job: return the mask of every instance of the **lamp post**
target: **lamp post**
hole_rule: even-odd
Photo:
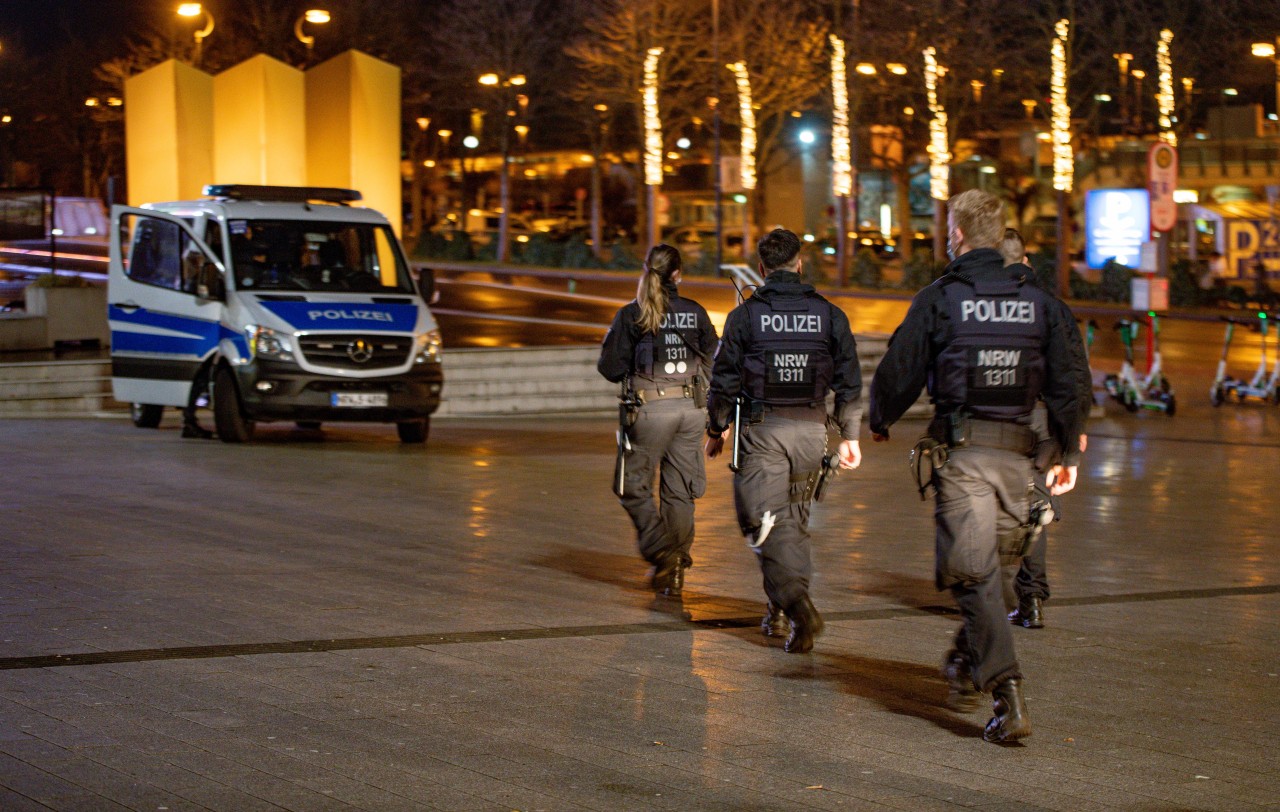
[[[486,73],[477,78],[480,85],[488,87],[499,87],[502,92],[502,110],[504,120],[500,127],[500,142],[502,157],[500,177],[500,202],[498,244],[495,258],[499,262],[505,262],[508,257],[510,194],[509,168],[510,160],[510,145],[509,132],[510,126],[504,119],[517,116],[515,110],[511,109],[511,88],[526,85],[526,78],[523,74],[507,75],[500,75],[496,73]]]
[[[1277,36],[1274,42],[1260,42],[1251,44],[1251,52],[1253,56],[1272,59],[1275,70],[1275,98],[1277,119],[1280,120],[1280,36]]]
[[[1133,127],[1136,134],[1141,134],[1144,126],[1142,121],[1143,107],[1143,99],[1142,84],[1146,74],[1145,70],[1133,69],[1130,74],[1134,80],[1134,85],[1135,89],[1134,96]]]
[[[609,119],[609,106],[603,103],[596,103],[593,108],[597,116],[596,125],[592,133],[593,159],[591,177],[591,205],[590,236],[593,252],[597,258],[603,258],[603,236],[602,183],[601,164],[602,154],[605,148],[608,135]]]
[[[327,24],[331,19],[330,14],[327,10],[319,9],[309,9],[295,21],[294,31],[296,38],[306,46],[306,57],[305,66],[309,66],[312,59],[312,52],[316,37],[304,33],[303,24],[308,23],[315,25]]]
[[[422,155],[427,131],[431,122],[430,117],[420,117],[416,119],[418,131],[411,145],[410,158],[412,169],[411,210],[411,232],[415,237],[421,233],[424,219],[423,214],[422,179],[423,159]]]
[[[1119,72],[1119,90],[1121,126],[1122,132],[1129,122],[1129,109],[1128,88],[1129,66],[1134,58],[1133,53],[1114,53],[1113,58],[1117,60]]]
[[[214,29],[215,24],[213,16],[203,8],[201,3],[181,3],[177,10],[178,16],[196,18],[202,15],[206,17],[207,21],[204,27],[194,32],[195,50],[195,56],[194,60],[196,67],[200,67],[202,60],[203,41],[211,34]]]

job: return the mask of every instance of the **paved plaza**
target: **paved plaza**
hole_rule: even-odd
[[[609,492],[613,423],[603,418],[437,420],[427,448],[401,447],[388,427],[336,426],[321,434],[268,425],[248,447],[179,439],[176,421],[150,432],[118,419],[3,421],[3,575],[0,579],[0,810],[886,810],[1280,809],[1280,495],[1280,408],[1252,404],[1212,410],[1199,386],[1184,390],[1177,417],[1116,411],[1093,423],[1083,480],[1051,532],[1047,629],[1015,631],[1035,735],[1010,748],[981,741],[989,707],[971,715],[947,711],[937,666],[957,623],[948,595],[933,590],[931,507],[918,500],[904,463],[921,423],[899,425],[889,446],[864,441],[865,466],[840,478],[814,514],[816,603],[829,622],[812,655],[789,655],[758,633],[763,600],[757,566],[733,522],[730,476],[722,461],[711,464],[683,606],[652,598],[626,517]]]

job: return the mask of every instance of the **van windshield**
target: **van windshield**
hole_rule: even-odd
[[[237,290],[342,292],[413,293],[414,287],[390,227],[371,224],[279,220],[238,220],[227,221]]]

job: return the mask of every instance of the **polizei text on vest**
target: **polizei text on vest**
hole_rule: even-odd
[[[971,317],[977,322],[999,322],[1033,324],[1036,320],[1035,306],[1033,302],[1017,300],[999,300],[978,299],[961,301],[962,321],[968,322]]]

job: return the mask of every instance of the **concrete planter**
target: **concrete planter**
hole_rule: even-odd
[[[27,315],[44,317],[46,326],[44,348],[50,348],[61,342],[76,342],[97,341],[103,348],[109,344],[110,336],[107,318],[107,295],[105,287],[43,287],[32,285],[25,289]]]

